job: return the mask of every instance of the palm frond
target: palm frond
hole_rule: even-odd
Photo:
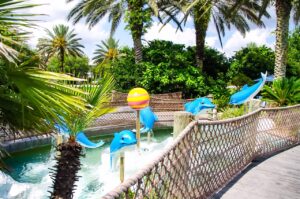
[[[75,135],[86,128],[97,118],[107,113],[114,111],[114,109],[109,106],[110,96],[111,98],[111,92],[114,86],[114,81],[112,76],[109,75],[104,77],[104,78],[100,80],[99,84],[96,85],[86,84],[81,87],[81,89],[88,94],[84,95],[79,94],[79,96],[84,98],[88,104],[86,112],[78,112],[76,116],[70,115],[65,116],[65,120],[72,134]]]

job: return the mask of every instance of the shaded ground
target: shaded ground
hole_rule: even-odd
[[[269,198],[274,199],[300,199],[300,145],[295,147],[271,157],[268,159],[255,162],[248,168],[235,178],[232,182],[216,195],[212,198],[233,199],[237,198],[240,199],[265,199]]]

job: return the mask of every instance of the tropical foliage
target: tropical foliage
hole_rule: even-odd
[[[142,36],[150,25],[152,20],[151,17],[153,13],[156,15],[158,14],[158,9],[157,4],[155,0],[131,0],[117,1],[105,0],[100,2],[96,0],[81,0],[71,11],[69,14],[68,19],[72,19],[75,24],[82,18],[86,18],[86,22],[89,26],[91,28],[97,24],[104,16],[108,15],[109,22],[111,22],[111,35],[114,33],[123,16],[127,25],[127,29],[129,29],[132,36],[135,52],[135,63],[141,62],[143,57],[142,52]],[[69,0],[66,2],[70,2],[74,0]]]
[[[293,14],[293,18],[295,23],[298,24],[300,21],[300,1],[298,0],[287,0],[283,1],[279,0],[261,0],[262,4],[262,6],[261,13],[265,12],[266,9],[271,5],[275,5],[277,21],[276,28],[276,35],[275,58],[275,71],[274,69],[275,78],[282,78],[286,76],[286,67],[288,55],[288,41],[289,27],[291,14]],[[243,0],[237,2],[240,4],[243,3]]]
[[[53,27],[53,32],[46,28],[47,37],[45,38],[40,38],[37,46],[38,50],[45,58],[46,62],[50,57],[55,56],[59,57],[60,61],[60,65],[61,71],[64,71],[65,57],[66,55],[75,56],[79,56],[83,55],[82,47],[83,48],[85,47],[79,43],[81,39],[82,38],[77,38],[77,36],[74,32],[74,30],[69,30],[71,29],[67,26],[60,24]]]
[[[77,111],[84,109],[84,102],[79,98],[73,97],[73,93],[83,93],[79,90],[65,85],[60,84],[59,81],[66,80],[76,81],[78,79],[65,75],[40,70],[26,66],[14,67],[6,63],[1,62],[0,69],[1,84],[0,95],[0,124],[4,126],[8,125],[12,128],[23,130],[38,130],[42,131],[49,128],[49,121],[61,121],[56,115],[74,114],[74,104],[77,108]]]
[[[135,86],[142,86],[150,92],[153,93],[161,93],[178,91],[182,91],[185,97],[189,97],[202,96],[208,94],[209,86],[214,85],[221,85],[214,81],[214,77],[225,78],[226,69],[229,65],[227,58],[216,50],[210,48],[206,48],[207,58],[204,60],[207,67],[206,76],[202,75],[201,73],[195,65],[195,48],[187,48],[183,45],[177,44],[167,41],[154,40],[147,45],[144,49],[144,62],[137,64],[134,63],[134,55],[132,49],[126,48],[121,49],[120,52],[124,55],[112,64],[112,68],[111,70],[116,80],[116,88],[122,91],[126,91]],[[214,71],[218,71],[219,75],[214,74],[209,78]],[[226,82],[221,86],[226,88]]]
[[[20,11],[34,7],[40,4],[28,4],[26,0],[20,0],[16,1],[10,0],[2,0],[0,3],[0,40],[0,56],[5,59],[11,62],[15,61],[18,55],[18,51],[14,48],[21,46],[23,41],[27,38],[28,35],[24,28],[34,27],[33,20],[28,18],[38,15],[36,14],[27,14],[20,12]]]
[[[272,86],[269,86],[265,85],[263,95],[264,98],[270,101],[275,103],[279,106],[283,106],[295,104],[300,103],[300,79],[295,77],[289,78],[291,79],[285,78],[279,79],[275,81],[274,81]]]
[[[114,61],[120,57],[121,57],[122,54],[119,53],[119,46],[118,42],[120,42],[116,40],[111,37],[110,37],[106,40],[102,40],[100,45],[99,43],[97,46],[97,48],[94,53],[95,56],[92,58],[96,66],[94,69],[94,73],[98,74],[98,75],[102,76],[105,74],[103,73],[108,73],[111,66]]]
[[[265,46],[258,46],[253,43],[251,43],[247,45],[249,46],[243,48],[235,53],[235,55],[231,58],[231,62],[230,69],[228,73],[228,74],[231,80],[232,79],[236,76],[237,76],[241,77],[241,73],[242,74],[249,78],[253,80],[259,78],[260,78],[260,73],[263,72],[268,72],[268,74],[273,74],[274,68],[274,63],[275,57],[274,53],[272,49]]]
[[[288,57],[287,72],[286,76],[289,77],[291,76],[300,77],[300,37],[300,27],[298,27],[290,34],[289,39]]]
[[[222,110],[221,118],[219,119],[227,119],[241,116],[245,113],[244,106],[240,106],[238,107],[227,107]]]
[[[104,62],[107,62],[112,61],[118,58],[119,56],[118,47],[119,49],[119,41],[118,41],[111,37],[109,37],[106,41],[102,40],[100,45],[99,43],[97,46],[97,48],[94,53],[95,56],[92,58],[93,60],[96,64],[100,64]]]
[[[89,66],[89,61],[88,57],[84,56],[81,57],[67,56],[66,55],[65,60],[64,67],[65,73],[72,74],[72,76],[84,78],[86,78],[91,68],[90,64]],[[56,72],[60,72],[61,68],[60,67],[60,60],[57,56],[53,56],[53,57],[49,59],[47,66],[47,70],[49,71]]]

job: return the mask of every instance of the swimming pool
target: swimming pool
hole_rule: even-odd
[[[12,171],[8,174],[0,173],[0,198],[6,199],[19,198],[28,198],[32,199],[49,198],[50,193],[46,192],[51,190],[50,187],[52,183],[49,173],[50,169],[55,164],[54,158],[55,150],[49,146],[34,149],[13,154],[11,158],[5,159],[5,162],[11,167]],[[80,179],[76,184],[77,188],[75,192],[74,198],[83,199],[90,198],[88,199],[99,198],[106,193],[115,187],[120,183],[118,170],[113,172],[110,168],[110,163],[109,144],[113,137],[111,136],[93,137],[94,142],[100,139],[105,141],[106,143],[103,147],[92,149],[85,149],[85,157],[81,158],[82,167],[79,173]],[[173,139],[171,134],[172,130],[171,128],[167,129],[154,130],[154,137],[151,143],[147,143],[147,135],[142,135],[141,146],[142,149],[140,155],[136,150],[125,152],[125,178],[126,179],[135,173],[141,168],[159,155],[162,150],[172,143]]]

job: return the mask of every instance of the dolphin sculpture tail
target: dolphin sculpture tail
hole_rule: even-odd
[[[263,87],[267,78],[267,71],[265,74],[261,73],[261,77],[262,77],[259,81],[259,82],[251,86],[245,85],[240,91],[236,93],[231,96],[229,104],[238,105],[242,104],[250,100],[256,96]]]
[[[102,141],[97,142],[99,143],[95,143],[89,140],[87,136],[82,132],[79,132],[76,137],[76,141],[81,145],[87,148],[97,148],[102,146],[103,144],[104,146],[104,142]]]
[[[156,121],[158,121],[158,118],[156,114],[152,111],[151,106],[150,108],[149,106],[145,108],[140,111],[140,121],[144,126],[145,127],[141,128],[141,133],[145,133],[152,130]]]

